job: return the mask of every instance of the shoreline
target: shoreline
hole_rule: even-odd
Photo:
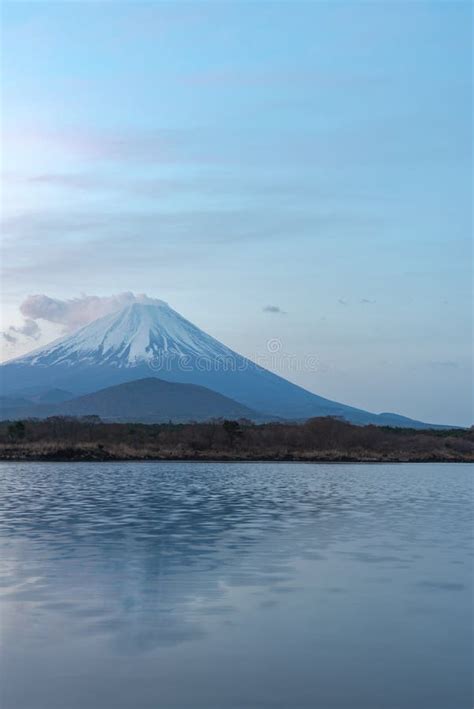
[[[132,456],[124,456],[80,450],[72,452],[59,451],[49,454],[42,455],[34,454],[16,454],[8,455],[0,454],[0,463],[43,462],[71,463],[84,462],[91,463],[158,462],[225,463],[304,463],[341,464],[345,463],[358,464],[392,464],[415,463],[419,464],[438,463],[474,464],[474,457],[427,455],[422,456],[418,455],[398,457],[359,456],[339,454],[331,455],[288,455],[240,456],[236,455],[228,456],[219,455],[213,456],[208,455],[198,456],[194,455]]]

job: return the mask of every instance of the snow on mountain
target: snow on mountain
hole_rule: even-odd
[[[164,356],[214,358],[218,357],[235,356],[232,351],[202,331],[184,318],[162,300],[154,304],[135,303],[118,312],[107,315],[85,326],[75,333],[67,336],[14,360],[17,364],[42,365],[112,364],[118,367],[130,367],[149,362]]]

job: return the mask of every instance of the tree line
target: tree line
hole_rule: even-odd
[[[234,421],[218,420],[205,423],[161,424],[106,423],[94,416],[81,418],[54,417],[43,420],[9,421],[0,422],[0,459],[90,460],[137,459],[293,460],[429,461],[474,461],[474,429],[415,429],[384,427],[372,425],[358,426],[336,418],[328,417],[314,418],[302,423],[267,423],[258,425],[246,420]]]

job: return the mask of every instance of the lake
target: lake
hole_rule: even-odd
[[[334,465],[311,464],[125,463],[4,463],[0,465],[1,670],[0,707],[10,709],[471,709],[473,660],[472,599],[473,564],[472,467],[460,464]]]

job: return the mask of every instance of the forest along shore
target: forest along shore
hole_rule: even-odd
[[[96,417],[74,418],[55,417],[44,420],[8,421],[0,422],[0,460],[18,461],[25,460],[54,461],[171,460],[236,461],[406,462],[474,462],[474,429],[429,429],[423,430],[373,426],[358,426],[333,418],[315,418],[303,423],[271,423],[256,425],[246,420],[180,424],[166,423],[161,424],[105,423]]]

